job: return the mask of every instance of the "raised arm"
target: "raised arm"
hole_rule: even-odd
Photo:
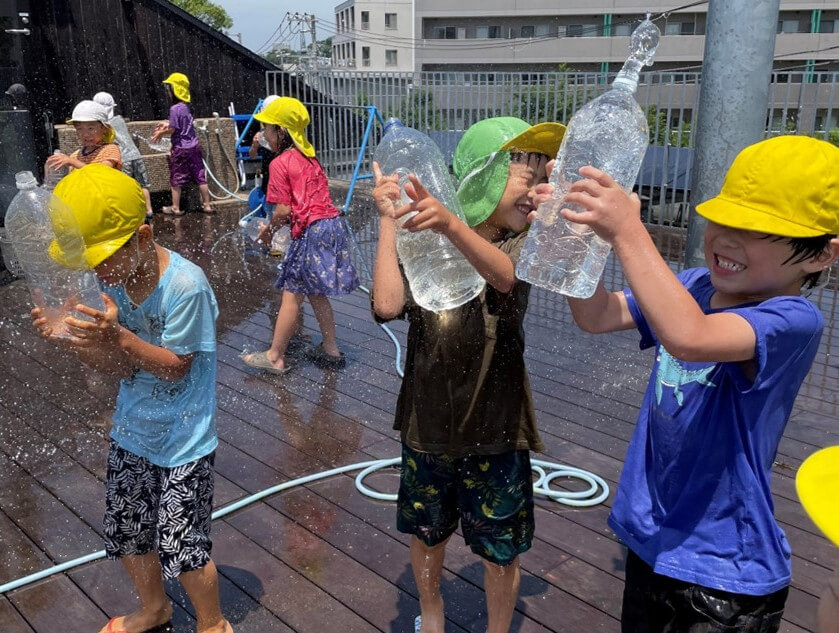
[[[432,230],[443,234],[458,248],[481,276],[492,286],[502,293],[508,293],[516,283],[514,265],[509,256],[479,235],[453,214],[438,200],[432,196],[415,176],[410,175],[410,185],[406,186],[406,192],[413,202],[397,210],[396,217],[398,218],[414,211],[418,212],[403,224],[403,228],[410,231]]]
[[[372,293],[373,309],[377,316],[385,320],[395,318],[402,312],[405,302],[405,291],[403,278],[399,269],[396,242],[397,225],[395,215],[395,202],[401,198],[397,176],[383,176],[377,163],[373,163],[376,186],[373,191],[373,198],[380,216],[379,235],[373,274],[373,286]]]
[[[636,195],[628,196],[606,173],[591,167],[584,167],[579,171],[585,178],[574,183],[564,201],[580,205],[586,211],[578,213],[563,208],[563,216],[572,221],[589,225],[604,239],[611,243],[621,263],[633,294],[642,312],[661,343],[671,354],[684,361],[706,361],[729,362],[750,360],[754,357],[756,340],[754,330],[746,319],[734,313],[725,312],[706,315],[663,260],[640,218],[640,202]]]

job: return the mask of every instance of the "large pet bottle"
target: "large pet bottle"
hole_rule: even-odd
[[[55,337],[70,337],[64,319],[68,316],[90,320],[74,310],[76,305],[83,304],[99,310],[105,310],[96,274],[87,267],[84,255],[85,247],[82,235],[71,209],[47,190],[38,186],[32,172],[19,172],[16,176],[17,195],[12,199],[5,217],[4,255],[14,263],[14,268],[23,274],[34,305],[42,308]],[[53,254],[60,251],[64,265],[59,264],[49,253],[52,244]]]
[[[581,167],[591,165],[607,173],[627,192],[632,190],[648,144],[648,126],[646,117],[635,98],[640,72],[643,66],[650,65],[659,41],[660,31],[647,17],[632,33],[629,57],[613,82],[609,91],[588,103],[571,117],[549,181],[556,187],[552,199],[540,205],[521,253],[516,270],[517,277],[530,283],[571,297],[586,298],[593,295],[603,271],[611,246],[598,237],[588,226],[566,220],[559,214],[562,208],[575,208],[562,202],[571,185],[581,178],[579,171]]]
[[[435,312],[457,307],[476,297],[485,286],[485,281],[457,248],[444,236],[431,231],[410,232],[400,228],[397,232],[397,250],[415,302],[422,307]],[[456,195],[456,190],[444,158],[436,144],[426,135],[412,128],[404,126],[399,120],[392,118],[387,121],[384,135],[375,152],[374,159],[379,165],[383,174],[399,174],[403,205],[411,202],[403,190],[410,174],[414,174],[428,191],[462,221],[464,216]],[[410,214],[400,220],[400,225],[411,216]]]

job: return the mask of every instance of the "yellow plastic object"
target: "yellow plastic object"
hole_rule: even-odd
[[[818,451],[805,460],[799,469],[796,476],[796,487],[799,498],[805,510],[813,521],[835,545],[839,545],[839,446],[833,446]]]

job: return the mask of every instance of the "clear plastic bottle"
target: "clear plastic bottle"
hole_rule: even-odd
[[[562,208],[575,209],[574,205],[564,204],[563,199],[573,183],[581,178],[579,171],[582,166],[591,165],[607,173],[627,192],[632,190],[649,141],[647,119],[634,97],[642,67],[651,64],[661,33],[648,17],[632,33],[629,57],[613,82],[609,91],[585,105],[571,118],[561,145],[550,181],[555,187],[552,199],[540,205],[522,250],[516,270],[517,277],[532,284],[573,297],[587,298],[593,295],[603,271],[611,246],[601,239],[587,226],[565,220],[559,213]]]
[[[42,308],[55,336],[70,337],[64,319],[68,316],[84,319],[89,319],[73,309],[80,303],[101,310],[105,310],[97,278],[94,272],[85,268],[85,246],[82,235],[71,209],[48,191],[37,186],[37,181],[31,172],[21,172],[16,175],[16,184],[19,191],[9,205],[5,218],[4,255],[10,247],[18,270],[22,271],[34,305]],[[70,267],[65,267],[57,263],[49,254],[50,245],[55,241]]]
[[[397,230],[397,250],[415,302],[425,309],[437,312],[457,307],[476,297],[484,289],[485,281],[457,248],[443,235],[430,231],[410,232],[406,230]],[[385,133],[375,152],[374,158],[385,175],[398,173],[403,205],[411,202],[403,188],[410,174],[414,174],[431,194],[463,221],[464,216],[457,198],[455,186],[439,148],[428,136],[412,128],[404,126],[398,119],[390,118],[385,127]],[[400,219],[400,225],[412,215]]]
[[[58,168],[45,168],[43,187],[49,190],[53,190],[60,180],[67,175],[69,171],[69,167],[65,165],[65,166]],[[53,153],[53,155],[63,155],[63,151],[56,149]]]

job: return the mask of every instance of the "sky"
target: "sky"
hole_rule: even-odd
[[[314,13],[319,19],[324,20],[330,24],[334,24],[334,8],[342,0],[309,0],[305,3],[281,2],[277,0],[212,0],[217,4],[223,7],[234,21],[233,27],[227,32],[236,40],[236,33],[241,32],[243,45],[257,52],[265,52],[269,49],[257,50],[270,39],[287,12],[304,12]],[[316,28],[317,38],[321,40],[333,34],[321,28],[319,23]],[[294,43],[293,48],[299,48],[300,36],[293,37]]]

